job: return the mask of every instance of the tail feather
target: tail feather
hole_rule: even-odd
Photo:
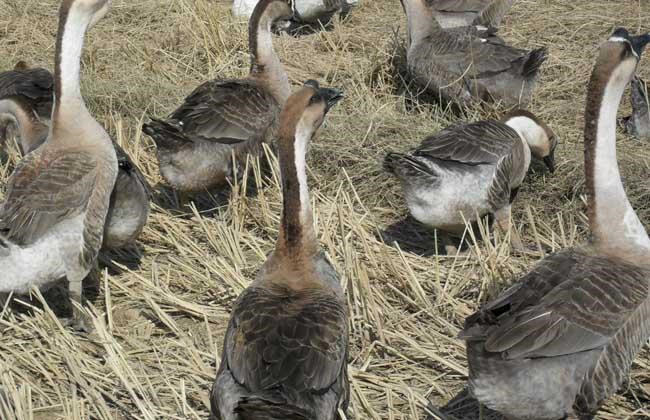
[[[239,402],[234,412],[238,415],[240,420],[307,420],[311,418],[310,414],[303,409],[284,403],[278,403],[257,397],[244,397]]]
[[[171,149],[175,149],[180,147],[190,141],[182,132],[180,127],[169,122],[154,118],[150,118],[151,122],[143,124],[142,129],[143,132],[152,138],[158,148]]]
[[[544,47],[538,49],[532,50],[528,55],[522,69],[522,75],[525,77],[532,77],[536,76],[538,72],[540,67],[548,57],[546,48]]]

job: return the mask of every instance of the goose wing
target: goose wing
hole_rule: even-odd
[[[453,126],[445,129],[433,136],[426,138],[414,152],[415,156],[453,162],[470,165],[489,164],[496,164],[511,153],[513,147],[517,142],[521,141],[517,133],[510,127],[497,121],[488,120],[467,124]]]
[[[482,330],[486,350],[493,353],[500,353],[503,358],[509,359],[559,356],[602,347],[617,339],[617,335],[638,317],[638,310],[647,302],[649,289],[645,271],[637,267],[611,258],[591,256],[572,251],[554,255],[544,260],[501,297],[485,306],[481,314],[470,317],[466,323],[465,336],[470,337],[478,331]]]
[[[476,19],[474,20],[473,25],[479,25],[481,26],[498,28],[499,27],[504,16],[508,13],[515,1],[516,0],[493,0],[488,2],[489,4],[483,9],[479,13]]]
[[[450,34],[445,38],[447,42],[437,45],[436,65],[458,74],[474,78],[484,78],[513,69],[523,68],[530,54],[529,51],[512,47],[493,40],[466,36],[460,37],[456,34]]]
[[[278,286],[273,288],[252,287],[244,291],[238,300],[232,314],[225,341],[225,355],[228,367],[236,381],[250,390],[271,390],[280,387],[287,393],[323,393],[333,388],[341,396],[344,391],[339,380],[346,367],[348,336],[348,327],[345,309],[335,296],[313,290],[293,291],[288,288]]]
[[[67,217],[81,212],[86,208],[94,188],[97,167],[94,156],[90,153],[81,151],[44,155],[44,148],[40,148],[23,158],[16,168],[8,183],[6,198],[0,214],[0,229],[4,236],[20,245],[32,244],[39,238],[53,225]]]
[[[136,164],[132,160],[128,154],[117,142],[113,141],[113,145],[115,149],[117,161],[118,161],[118,168],[133,176],[143,187],[150,199],[153,197],[153,190],[142,172]]]
[[[242,142],[252,138],[262,137],[267,128],[271,125],[279,108],[278,104],[269,92],[252,80],[214,80],[206,82],[198,87],[187,97],[182,105],[171,114],[168,122],[172,123],[177,126],[188,141],[199,139],[230,144]]]
[[[41,68],[28,68],[11,70],[0,73],[0,97],[11,96],[20,96],[29,102],[30,106],[36,110],[39,117],[49,119],[51,115],[53,95],[53,87],[54,83],[52,74],[48,70]]]

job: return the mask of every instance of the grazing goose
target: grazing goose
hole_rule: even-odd
[[[251,68],[248,78],[242,79],[212,80],[199,85],[165,121],[152,118],[150,123],[143,125],[143,131],[153,139],[156,145],[161,174],[170,185],[180,192],[182,201],[186,193],[193,193],[226,184],[233,172],[233,154],[237,161],[245,160],[248,154],[259,154],[263,142],[271,142],[277,130],[278,119],[281,108],[290,94],[290,88],[285,70],[273,48],[271,26],[275,21],[291,19],[289,0],[261,0],[256,6],[249,22],[249,51],[251,55]]]
[[[61,4],[55,58],[55,95],[50,132],[43,146],[30,153],[18,164],[9,181],[5,201],[0,210],[0,293],[27,293],[32,286],[45,287],[64,277],[68,280],[70,300],[82,304],[82,281],[93,267],[102,243],[105,220],[113,187],[117,176],[117,159],[111,140],[105,130],[89,113],[80,92],[79,80],[80,60],[85,32],[108,12],[110,0],[65,0]],[[86,324],[78,307],[74,304],[71,325],[78,329],[86,329]]]
[[[308,23],[319,22],[326,24],[336,12],[346,13],[349,9],[357,4],[359,0],[294,0],[293,3],[294,14],[292,19],[298,23]],[[261,0],[234,0],[232,8],[233,14],[237,16],[249,18],[251,15],[256,5]]]
[[[650,107],[648,99],[648,88],[646,82],[641,79],[637,76],[632,79],[631,88],[630,100],[632,108],[632,114],[628,117],[624,118],[626,132],[640,139],[650,139]]]
[[[531,156],[544,160],[550,171],[554,171],[554,152],[557,141],[551,129],[529,111],[517,110],[504,116],[501,121],[487,120],[468,124],[453,126],[425,139],[418,148],[407,154],[389,153],[384,160],[385,168],[398,177],[402,184],[407,205],[413,217],[420,222],[433,228],[456,235],[463,234],[466,222],[476,221],[477,216],[494,215],[499,226],[507,232],[510,226],[511,204],[530,164]],[[524,251],[524,247],[514,228],[511,233],[511,247],[517,251]],[[455,246],[446,245],[448,254],[455,253]]]
[[[343,95],[338,90],[319,88],[316,81],[307,81],[302,89],[290,98],[282,111],[279,141],[279,151],[283,196],[283,209],[276,248],[266,261],[254,282],[244,290],[235,303],[225,338],[221,364],[211,393],[212,415],[221,420],[287,420],[332,420],[338,418],[337,411],[347,409],[349,390],[347,371],[348,324],[346,301],[335,270],[319,247],[314,230],[306,177],[305,158],[309,141],[322,122],[327,112]]]
[[[6,139],[8,127],[13,126],[17,128],[20,140],[20,149],[24,155],[36,149],[45,142],[49,131],[53,92],[52,74],[44,69],[29,69],[22,65],[22,70],[16,70],[0,73],[0,125],[2,137]],[[143,175],[127,154],[117,143],[113,143],[118,161],[118,176],[112,194],[106,222],[103,243],[104,248],[114,249],[122,248],[134,242],[142,231],[148,218],[149,212],[150,187]]]
[[[478,30],[474,27],[445,30],[435,20],[431,8],[427,6],[426,0],[400,0],[406,13],[408,22],[408,35],[407,68],[415,83],[445,101],[451,101],[461,105],[465,105],[479,101],[501,101],[508,106],[528,103],[541,65],[546,59],[546,48],[541,48],[530,51],[514,48],[492,40],[479,37]]]
[[[428,0],[428,4],[434,14],[435,18],[442,28],[466,27],[471,26],[478,26],[486,28],[498,28],[503,18],[514,4],[515,0]]]
[[[633,75],[642,50],[650,40],[650,34],[633,37],[624,29],[618,29],[602,46],[589,82],[585,115],[585,167],[588,198],[587,209],[592,241],[584,247],[564,250],[541,261],[512,287],[466,320],[461,337],[466,340],[470,390],[481,403],[511,418],[545,420],[568,418],[590,419],[607,398],[616,392],[626,377],[633,360],[650,335],[650,239],[626,196],[619,173],[616,157],[616,113],[626,86]]]

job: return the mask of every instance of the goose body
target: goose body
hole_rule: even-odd
[[[117,176],[117,159],[109,136],[89,113],[80,94],[79,81],[80,59],[85,32],[107,12],[110,4],[107,0],[66,0],[61,4],[59,29],[56,48],[55,98],[50,131],[43,146],[30,153],[18,164],[9,181],[5,201],[0,210],[0,266],[4,267],[0,275],[0,293],[23,292],[34,286],[43,287],[64,277],[68,280],[70,299],[81,304],[82,282],[94,264],[102,243],[105,220],[113,187]],[[73,306],[73,325],[81,330],[87,328],[78,307]]]
[[[385,157],[385,167],[401,181],[407,205],[413,217],[425,225],[453,234],[462,234],[465,228],[465,222],[475,221],[477,217],[492,214],[505,228],[509,225],[510,205],[529,167],[531,155],[544,160],[552,170],[555,142],[554,134],[547,126],[531,113],[519,109],[507,115],[500,121],[490,120],[461,125],[453,126],[425,139],[417,149],[406,154],[390,153]]]
[[[40,68],[29,68],[19,62],[16,69],[0,73],[0,125],[4,126],[5,138],[8,126],[13,126],[17,128],[21,152],[25,155],[38,148],[46,141],[50,126],[50,118],[52,111],[53,85],[53,76],[48,70]],[[106,221],[103,246],[110,249],[121,248],[131,243],[138,237],[147,221],[149,213],[150,188],[144,176],[126,153],[118,144],[113,142],[118,162],[118,174],[112,194]]]
[[[341,11],[344,12],[351,7],[357,4],[359,0],[294,0],[293,10],[294,10],[293,20],[304,23],[310,23],[318,21],[325,23],[337,12]],[[260,0],[234,0],[232,10],[234,15],[247,18],[250,17],[255,7]]]
[[[503,44],[499,38],[482,35],[476,27],[455,28],[451,30],[444,30],[435,19],[432,9],[426,4],[426,0],[401,0],[408,19],[409,42],[407,53],[407,68],[412,78],[419,86],[444,100],[464,105],[479,101],[500,101],[509,106],[527,103],[530,99],[540,66],[546,60],[546,50],[541,48],[530,51],[519,49]]]
[[[616,114],[624,89],[632,76],[644,45],[650,41],[650,35],[632,37],[623,29],[618,29],[602,46],[589,84],[585,117],[585,165],[588,193],[588,214],[593,240],[585,246],[562,251],[541,261],[502,295],[484,305],[478,312],[467,318],[461,337],[466,340],[470,390],[480,402],[508,417],[520,419],[552,420],[570,417],[584,419],[591,418],[603,402],[621,386],[635,356],[650,336],[650,240],[626,197],[616,163]]]
[[[640,139],[650,139],[650,105],[648,99],[648,88],[646,82],[636,76],[631,81],[630,90],[631,88],[630,100],[632,108],[632,114],[625,119],[625,128],[628,133]]]
[[[333,420],[338,418],[337,411],[347,409],[349,389],[347,374],[348,324],[346,303],[337,273],[319,247],[315,236],[306,179],[305,156],[308,142],[321,123],[327,111],[341,96],[337,90],[319,88],[315,81],[308,81],[304,88],[291,97],[282,111],[279,146],[283,194],[283,207],[278,242],[253,283],[243,291],[235,303],[225,338],[222,360],[211,394],[213,416],[221,420],[281,420]]]
[[[498,28],[503,18],[514,4],[515,0],[427,0],[429,6],[434,13],[435,18],[442,28],[449,28],[475,26]]]
[[[154,119],[143,127],[143,131],[153,139],[156,144],[161,174],[169,184],[182,193],[192,193],[227,184],[233,173],[233,155],[236,161],[245,161],[247,155],[259,154],[263,142],[269,142],[275,137],[280,110],[290,93],[287,75],[272,46],[271,26],[275,21],[291,18],[291,9],[287,0],[262,0],[257,4],[249,22],[249,48],[251,56],[251,71],[247,78],[208,81],[197,87],[173,113],[165,120]]]

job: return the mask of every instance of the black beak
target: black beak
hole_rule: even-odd
[[[549,154],[549,155],[543,158],[543,161],[549,170],[549,172],[553,173],[555,171],[554,154]]]
[[[650,43],[650,33],[645,33],[647,34],[636,36],[630,37],[630,41],[633,49],[636,55],[640,58],[641,54],[648,43]]]
[[[319,88],[319,93],[326,101],[326,111],[328,111],[337,103],[344,98],[344,94],[341,90],[330,88]]]

